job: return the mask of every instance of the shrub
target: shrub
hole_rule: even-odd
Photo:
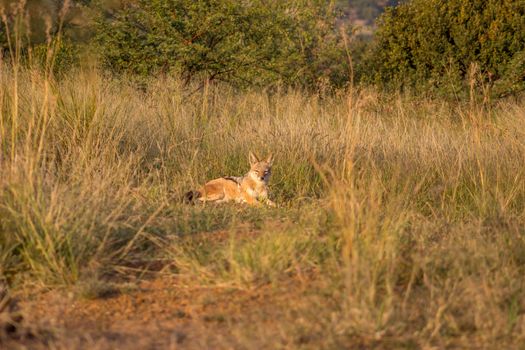
[[[0,57],[11,63],[20,63],[26,65],[35,64],[39,68],[43,68],[57,74],[61,74],[67,71],[79,63],[80,42],[72,39],[77,34],[74,30],[68,30],[68,34],[64,33],[66,28],[75,27],[72,23],[80,16],[77,8],[71,9],[68,2],[61,4],[53,2],[38,1],[30,2],[20,1],[4,4],[0,3]]]
[[[408,86],[438,88],[457,88],[457,84],[464,82],[473,66],[479,67],[483,82],[494,85],[496,94],[501,95],[525,89],[525,80],[523,60],[525,45],[525,9],[521,0],[412,0],[395,7],[389,8],[379,19],[377,32],[370,70],[375,71],[371,76],[372,80],[390,86]]]
[[[56,75],[60,75],[65,73],[79,64],[80,55],[79,50],[79,46],[70,40],[57,38],[52,43],[52,45],[43,44],[35,45],[33,48],[33,58],[37,61],[35,62],[43,68],[49,69]]]

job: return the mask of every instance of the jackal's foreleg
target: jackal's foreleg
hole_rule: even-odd
[[[276,206],[275,202],[274,202],[269,199],[267,199],[263,202],[267,205],[271,207],[276,207]]]

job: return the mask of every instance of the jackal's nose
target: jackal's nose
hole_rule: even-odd
[[[264,176],[260,178],[262,179],[260,180],[264,180]]]

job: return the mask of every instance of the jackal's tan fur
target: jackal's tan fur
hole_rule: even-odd
[[[234,201],[238,203],[246,203],[252,205],[258,205],[262,203],[271,206],[276,206],[268,197],[268,185],[272,167],[273,159],[271,153],[266,159],[261,161],[254,153],[250,152],[249,155],[250,169],[247,174],[241,177],[235,177],[231,176],[218,178],[208,182],[197,191],[191,191],[187,193],[185,197],[189,201],[197,200],[203,202],[214,202],[218,203],[223,202]]]

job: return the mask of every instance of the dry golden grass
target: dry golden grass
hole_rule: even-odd
[[[189,286],[202,285],[251,290],[268,283],[279,286],[294,278],[312,285],[307,297],[290,300],[286,310],[280,309],[269,333],[243,322],[228,321],[235,347],[378,348],[519,348],[525,346],[525,201],[525,103],[507,100],[488,106],[418,97],[382,94],[372,90],[345,91],[335,96],[318,96],[295,91],[239,91],[223,86],[210,86],[191,94],[176,79],[156,79],[143,91],[94,71],[76,71],[58,82],[36,71],[0,66],[0,72],[0,271],[14,288],[74,286],[84,280],[120,278],[158,260],[169,262],[163,273],[175,275]],[[274,173],[270,186],[278,208],[251,209],[240,206],[189,206],[181,204],[181,194],[206,180],[223,175],[242,175],[247,169],[249,150],[275,153]],[[213,237],[220,230],[222,239]]]

